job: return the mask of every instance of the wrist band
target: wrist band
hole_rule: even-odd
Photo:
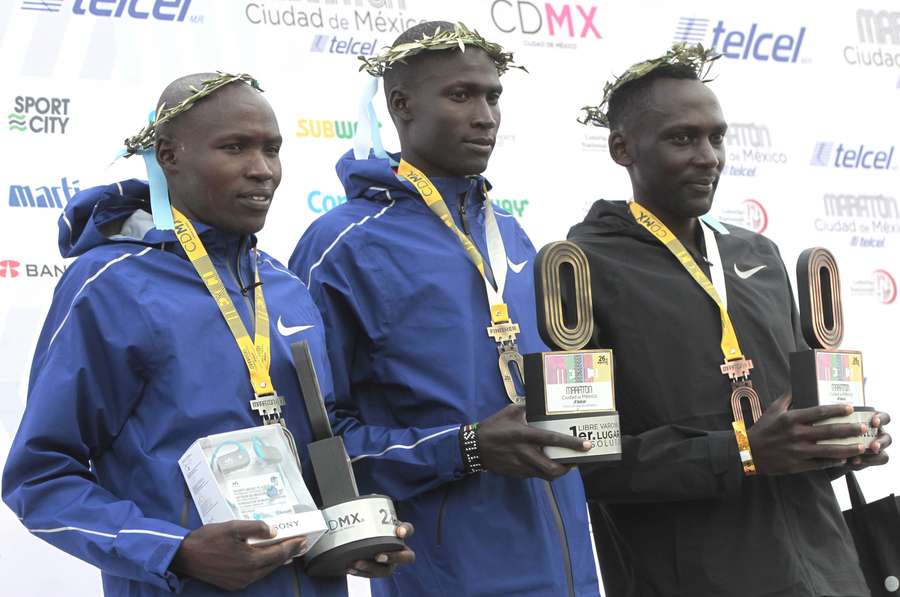
[[[749,440],[744,422],[741,420],[732,423],[738,447],[744,474],[748,476],[756,475],[757,472],[750,447]]]
[[[460,428],[460,443],[462,454],[462,458],[466,474],[478,473],[484,470],[483,466],[481,462],[479,444],[477,431],[478,423],[465,425]]]

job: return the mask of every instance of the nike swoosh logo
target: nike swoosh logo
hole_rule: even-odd
[[[521,272],[525,265],[527,264],[528,260],[523,261],[517,264],[512,262],[508,257],[507,261],[510,268],[513,272],[517,274]]]
[[[737,264],[734,264],[734,269],[735,273],[739,278],[743,279],[747,279],[751,277],[763,269],[767,267],[765,264],[748,269],[743,271],[738,268]]]
[[[310,329],[314,327],[314,325],[285,326],[280,315],[277,321],[277,329],[280,334],[284,336],[288,336]]]

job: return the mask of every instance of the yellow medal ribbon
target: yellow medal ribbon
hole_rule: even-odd
[[[635,220],[663,244],[674,256],[695,281],[717,305],[720,311],[722,326],[721,348],[725,362],[744,358],[737,336],[726,307],[712,283],[684,246],[662,221],[645,208],[633,200],[628,206]]]
[[[172,210],[176,237],[214,300],[226,322],[240,350],[248,370],[255,395],[260,396],[276,394],[269,374],[270,354],[269,319],[258,271],[255,271],[255,337],[252,341],[214,265],[209,257],[201,240],[190,220],[173,206]]]
[[[499,355],[498,365],[507,396],[513,403],[524,404],[524,397],[519,391],[515,378],[524,384],[524,359],[518,351],[516,338],[520,330],[519,325],[511,321],[508,307],[503,298],[507,269],[507,259],[501,236],[489,198],[485,197],[485,219],[489,256],[496,287],[486,276],[483,256],[469,237],[456,226],[445,201],[436,187],[423,172],[401,159],[397,174],[411,183],[431,211],[453,232],[484,281],[489,305],[492,325],[487,328],[487,333],[497,344]]]
[[[411,183],[418,192],[428,207],[455,235],[463,247],[470,260],[475,266],[482,277],[490,285],[485,273],[484,260],[478,249],[467,235],[456,226],[445,201],[437,188],[428,178],[425,174],[401,158],[397,171],[397,174]],[[508,308],[500,296],[500,300],[491,300],[491,319],[494,324],[509,321]],[[486,209],[491,209],[489,198],[486,198]]]

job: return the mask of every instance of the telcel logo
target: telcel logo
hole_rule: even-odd
[[[10,185],[8,206],[13,207],[40,208],[63,208],[80,189],[78,186],[79,180],[70,181],[64,176],[59,185],[32,187],[28,185]]]
[[[128,17],[143,20],[151,18],[162,21],[174,21],[181,22],[185,20],[192,0],[75,0],[72,11],[76,15],[90,14],[99,17],[109,17],[120,18],[127,15]]]
[[[331,210],[339,205],[347,202],[346,196],[342,195],[334,195],[324,194],[320,191],[314,190],[308,194],[307,199],[308,206],[311,211],[315,213],[324,213]]]
[[[370,56],[374,54],[377,46],[377,38],[370,41],[358,40],[351,36],[348,40],[341,39],[336,36],[324,35],[315,35],[310,49],[312,52],[351,55],[358,56],[363,55]]]
[[[561,36],[585,38],[591,36],[600,40],[601,35],[594,22],[596,15],[597,7],[567,4],[555,5],[545,1],[542,10],[538,5],[526,0],[494,0],[491,7],[491,17],[496,28],[505,33],[520,32],[524,34],[533,35],[543,32],[545,24],[550,36]]]
[[[891,168],[892,159],[895,147],[891,146],[888,150],[878,150],[870,149],[861,144],[857,147],[845,147],[843,143],[825,142],[816,143],[810,165],[822,167],[832,166],[836,168],[886,170]],[[834,154],[834,161],[830,159]]]
[[[796,34],[778,33],[764,31],[758,23],[752,23],[748,31],[727,28],[724,20],[719,20],[712,30],[711,46],[719,51],[727,58],[732,59],[766,61],[771,60],[776,62],[797,63],[807,27],[801,27]],[[704,40],[708,31],[709,19],[682,17],[677,25],[674,41],[685,43],[696,43]]]

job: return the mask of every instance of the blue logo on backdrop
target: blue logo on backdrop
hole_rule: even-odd
[[[339,205],[347,202],[346,196],[342,195],[334,195],[326,194],[318,190],[313,190],[308,194],[307,203],[310,210],[315,213],[324,213],[331,210]]]
[[[711,36],[710,46],[722,53],[724,57],[732,59],[797,63],[807,27],[800,27],[797,33],[776,33],[765,30],[757,23],[752,23],[747,30],[727,27],[724,20],[719,20],[713,27],[711,19],[690,17],[681,17],[677,25],[673,41],[677,43],[702,43]]]
[[[842,143],[828,142],[817,142],[811,160],[811,166],[851,169],[883,170],[896,169],[896,166],[892,166],[892,160],[895,147],[879,150],[870,148],[863,144],[851,146]]]
[[[74,0],[72,7],[72,13],[76,15],[83,15],[88,14],[99,17],[112,17],[116,18],[127,17],[143,20],[152,19],[163,21],[171,21],[184,22],[188,14],[191,0]],[[60,13],[63,4],[63,0],[22,0],[21,10]],[[202,22],[202,17],[195,15],[190,18],[190,22]]]
[[[53,186],[10,185],[8,206],[23,208],[55,208],[60,209],[64,208],[74,195],[80,191],[78,179],[72,180],[63,177],[59,183]]]
[[[347,39],[342,39],[337,36],[319,34],[314,36],[310,51],[319,53],[343,54],[356,56],[363,55],[370,56],[375,54],[375,50],[377,46],[377,39],[373,39],[369,41],[354,38],[352,36]]]

